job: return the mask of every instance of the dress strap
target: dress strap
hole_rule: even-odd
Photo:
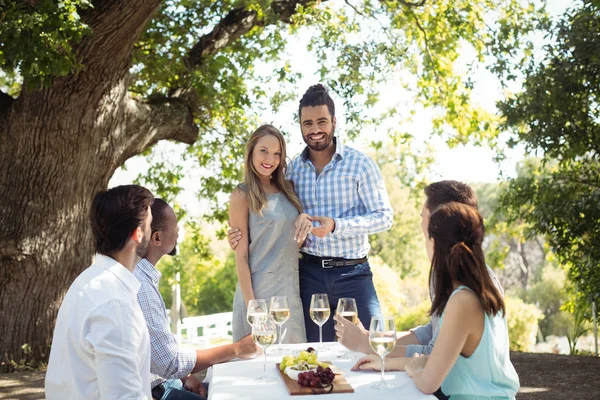
[[[468,287],[463,285],[461,285],[455,289],[450,296],[450,298],[460,291],[465,289],[470,291],[474,293],[474,291]]]

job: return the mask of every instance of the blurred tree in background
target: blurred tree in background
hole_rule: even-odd
[[[543,60],[531,59],[524,70],[525,79],[522,90],[498,105],[505,118],[504,127],[513,134],[512,145],[524,144],[528,152],[538,154],[541,162],[526,162],[521,175],[511,180],[502,192],[499,208],[507,217],[507,222],[523,221],[528,228],[523,232],[529,239],[543,234],[559,263],[567,267],[571,291],[577,304],[585,305],[589,319],[591,302],[600,300],[600,87],[600,6],[597,1],[580,1],[550,30],[555,42],[546,46]]]

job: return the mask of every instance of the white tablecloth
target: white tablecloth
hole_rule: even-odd
[[[213,366],[208,377],[210,383],[209,390],[209,400],[276,399],[284,399],[290,397],[285,386],[276,369],[275,363],[280,362],[284,354],[270,355],[271,351],[267,349],[267,374],[272,377],[275,381],[265,383],[256,381],[255,378],[262,375],[264,356],[248,360],[238,360]],[[346,379],[356,392],[347,394],[328,394],[319,398],[325,400],[353,398],[385,400],[398,399],[408,400],[435,399],[433,395],[425,395],[416,388],[411,378],[404,372],[385,372],[385,380],[395,387],[383,391],[371,388],[371,384],[380,381],[380,372],[354,372],[349,370],[363,354],[357,353],[351,353],[351,360],[344,360],[336,358],[344,348],[339,343],[325,343],[331,350],[319,352],[319,360],[331,361],[342,370]],[[318,344],[301,344],[299,345],[284,345],[285,347],[298,351],[311,346],[318,349]]]

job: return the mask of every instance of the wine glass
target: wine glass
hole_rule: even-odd
[[[268,307],[265,299],[253,299],[248,302],[247,313],[247,320],[251,327],[257,318],[261,318],[266,319],[268,316]]]
[[[319,327],[320,348],[322,349],[322,327],[329,318],[331,313],[330,306],[327,294],[320,293],[318,294],[313,294],[311,298],[310,311],[310,317]]]
[[[379,389],[388,389],[394,387],[384,381],[385,356],[393,350],[396,344],[396,332],[394,320],[392,317],[382,316],[375,316],[377,317],[372,317],[369,332],[369,337],[371,348],[380,356],[382,361],[381,370],[381,381],[370,386]]]
[[[290,317],[290,310],[288,302],[287,297],[283,296],[274,296],[271,298],[270,309],[270,313],[271,317],[277,326],[278,330],[279,344],[276,352],[279,353],[286,352],[288,349],[282,349],[281,345],[282,337],[281,332],[282,326]]]
[[[339,298],[336,310],[336,314],[343,317],[350,323],[356,325],[358,322],[358,314],[356,302],[354,298]],[[350,353],[346,348],[338,357],[338,358],[347,360],[350,359]]]
[[[264,356],[263,375],[257,378],[258,381],[267,382],[273,381],[273,379],[266,374],[266,366],[267,348],[275,343],[277,334],[276,331],[276,326],[272,319],[268,318],[256,318],[252,326],[252,339],[257,345],[263,349]]]

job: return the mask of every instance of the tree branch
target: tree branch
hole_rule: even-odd
[[[419,20],[416,14],[413,11],[412,15],[415,21],[417,27],[421,32],[424,35],[424,39],[425,49],[430,62],[433,64],[433,57],[430,50],[430,46],[429,41],[426,30],[424,29]],[[439,83],[440,79],[437,73],[437,69],[433,67],[433,71],[437,82]]]
[[[100,73],[107,76],[106,80],[115,76],[119,78],[128,72],[131,62],[130,58],[134,44],[160,4],[161,0],[105,0],[94,2],[94,7],[86,9],[81,12],[82,20],[88,24],[92,32],[89,36],[84,37],[77,50],[82,63],[87,67],[85,71],[92,76],[96,76]]]
[[[402,0],[398,0],[399,3],[407,7],[419,7],[423,6],[426,2],[426,0],[422,0],[416,3],[414,3]]]
[[[121,163],[134,155],[139,154],[158,141],[167,139],[188,144],[192,144],[197,140],[199,131],[196,125],[190,108],[185,100],[176,98],[155,98],[148,100],[132,99],[126,102],[126,111],[127,115],[125,131],[128,135],[121,139],[124,147]]]
[[[214,54],[242,36],[247,33],[253,28],[257,26],[265,26],[266,23],[264,19],[259,19],[257,12],[240,7],[232,10],[217,24],[211,32],[201,37],[196,44],[192,47],[184,61],[186,66],[190,69],[196,68],[201,64],[204,57]],[[296,11],[298,5],[313,3],[316,0],[278,0],[271,2],[270,11],[276,16],[279,21],[289,22],[291,17]]]

